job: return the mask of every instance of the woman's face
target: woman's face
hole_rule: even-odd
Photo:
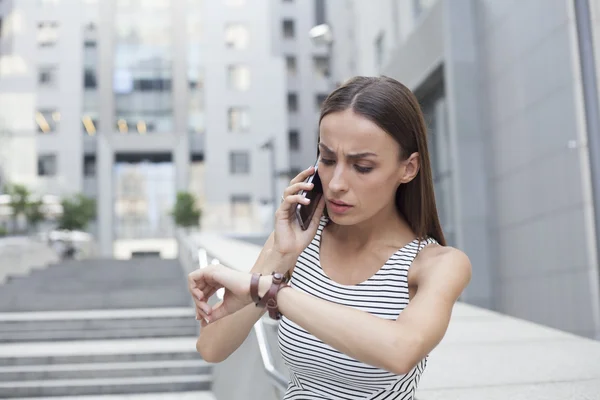
[[[388,207],[394,207],[395,192],[400,184],[410,181],[418,171],[418,154],[415,153],[405,161],[400,160],[400,146],[391,136],[371,121],[349,110],[329,114],[322,119],[320,126],[320,156],[318,168],[320,178],[322,182],[328,215],[338,225],[353,225],[369,219]]]

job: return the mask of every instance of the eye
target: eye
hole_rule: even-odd
[[[354,166],[354,167],[358,173],[365,174],[371,172],[373,168],[371,167],[365,167],[357,165]]]
[[[333,160],[321,158],[321,163],[323,163],[325,165],[332,165],[336,162]]]

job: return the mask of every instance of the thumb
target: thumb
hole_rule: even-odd
[[[212,307],[212,311],[209,317],[209,320],[211,323],[225,317],[229,315],[229,311],[227,309],[223,300],[222,300]]]

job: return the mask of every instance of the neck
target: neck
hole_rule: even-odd
[[[369,219],[354,225],[342,225],[332,224],[330,231],[337,239],[342,241],[351,248],[359,250],[367,247],[374,243],[383,243],[394,247],[398,247],[415,239],[415,234],[404,217],[398,211],[394,203],[385,208]]]

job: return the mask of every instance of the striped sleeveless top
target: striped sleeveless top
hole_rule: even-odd
[[[278,341],[283,360],[289,369],[290,382],[283,400],[343,399],[348,400],[368,399],[372,400],[395,399],[412,400],[422,373],[426,367],[427,357],[422,360],[407,375],[397,375],[380,368],[363,363],[344,354],[326,344],[284,316],[279,323]],[[362,310],[384,319],[395,320],[409,302],[408,269],[420,249],[436,241],[432,238],[420,242],[416,239],[395,252],[378,272],[367,280],[357,285],[342,285],[328,278],[320,266],[319,253],[321,235],[328,221],[327,217],[322,217],[317,233],[309,245],[298,258],[290,284],[296,289],[325,300]]]

